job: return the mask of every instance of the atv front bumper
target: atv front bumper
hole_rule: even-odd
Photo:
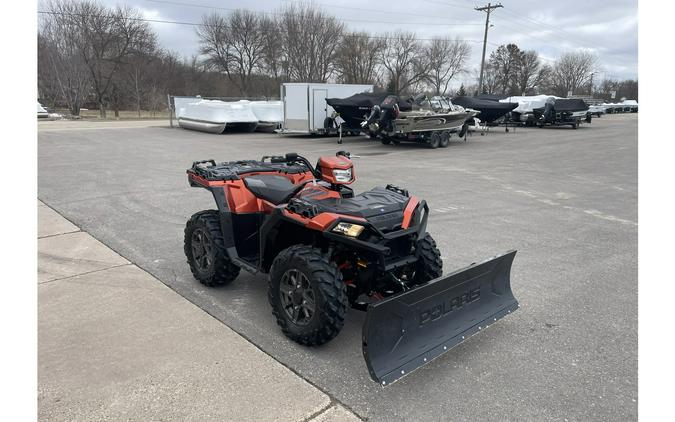
[[[331,230],[342,221],[353,222],[347,219],[336,219],[323,234],[329,239],[346,245],[352,249],[370,252],[374,259],[374,263],[380,271],[387,272],[408,265],[417,261],[417,257],[410,253],[409,247],[425,235],[429,211],[426,201],[422,200],[417,204],[410,227],[385,233],[370,225],[368,227],[374,235],[367,241],[338,234]]]

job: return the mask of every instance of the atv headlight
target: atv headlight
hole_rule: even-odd
[[[332,230],[333,232],[345,235],[351,237],[358,237],[364,229],[364,226],[343,222],[339,222]]]
[[[352,169],[350,168],[345,170],[337,169],[333,169],[333,177],[334,175],[336,181],[339,182],[350,182],[352,179]]]

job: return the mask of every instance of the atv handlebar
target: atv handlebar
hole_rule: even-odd
[[[262,161],[268,159],[273,163],[294,163],[298,162],[304,164],[311,172],[315,178],[320,178],[321,176],[319,172],[313,167],[309,160],[302,156],[294,152],[290,152],[292,153],[287,153],[283,156],[263,156]]]
[[[311,171],[315,178],[321,178],[321,174],[311,164],[308,159],[294,152],[290,152],[282,156],[263,156],[262,161],[269,159],[271,163],[302,163]],[[347,151],[338,151],[336,154],[337,157],[343,156],[349,159],[352,158],[358,158],[358,156],[354,155]]]

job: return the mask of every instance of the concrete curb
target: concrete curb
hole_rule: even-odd
[[[39,201],[38,285],[38,416],[40,420],[96,420],[107,419],[154,420],[359,421],[358,417],[302,378],[150,275],[104,245]]]

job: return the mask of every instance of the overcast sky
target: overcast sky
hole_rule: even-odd
[[[597,53],[600,65],[597,80],[608,78],[620,79],[637,78],[638,46],[638,6],[635,0],[578,0],[550,1],[502,0],[504,8],[496,9],[491,16],[492,26],[489,31],[487,54],[501,44],[515,43],[523,49],[535,49],[545,62],[553,62],[562,52],[586,49]],[[318,0],[313,2],[343,22],[351,29],[380,33],[397,29],[415,31],[421,39],[441,35],[468,40],[473,49],[470,64],[472,71],[462,82],[472,83],[480,63],[485,17],[485,13],[473,10],[475,6],[481,6],[487,3],[468,0],[401,0],[373,1],[341,0],[339,5],[328,0]],[[244,8],[262,12],[273,13],[292,0],[166,0],[100,0],[106,5],[126,4],[136,7],[149,19],[199,23],[203,14],[214,12],[229,13],[227,9]],[[198,43],[194,26],[152,22],[161,46],[187,57],[197,53]]]

